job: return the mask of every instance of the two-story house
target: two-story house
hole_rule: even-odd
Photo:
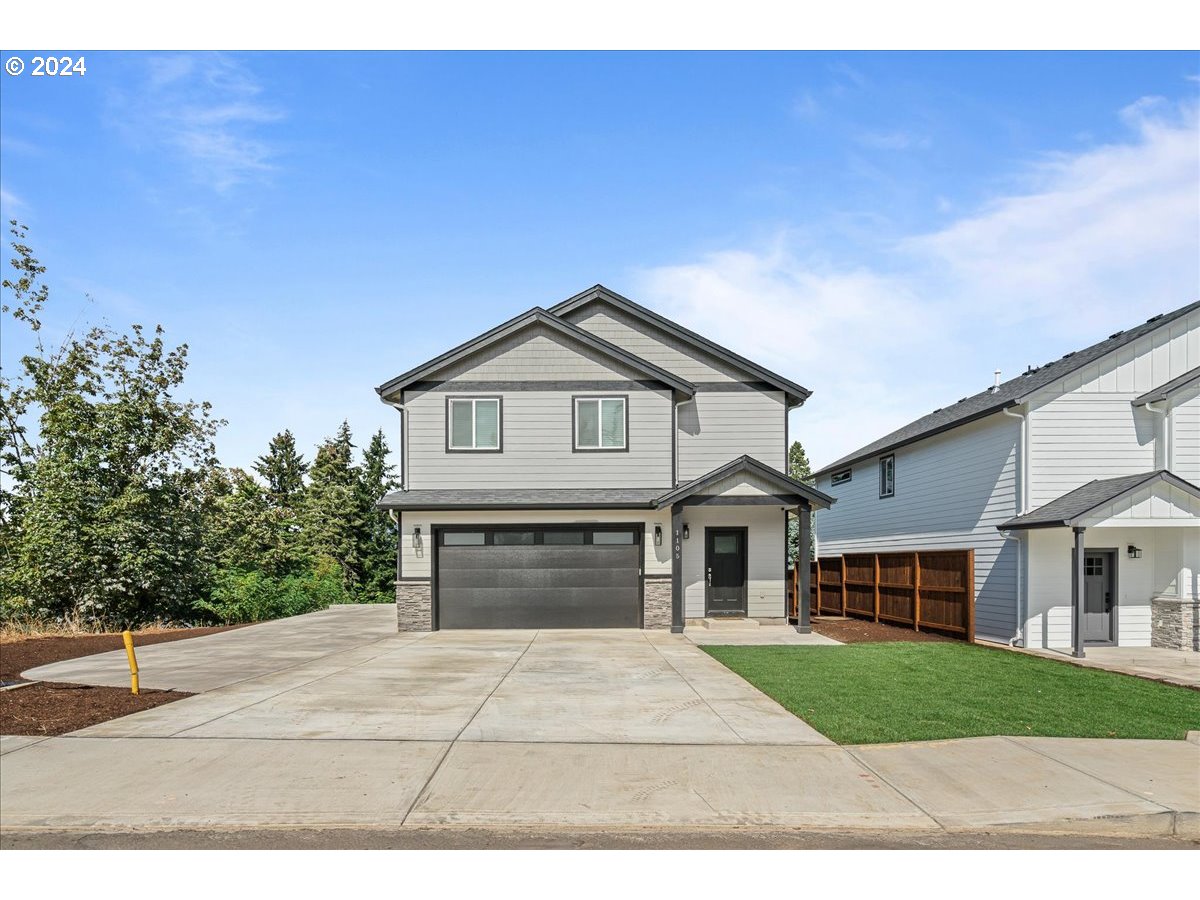
[[[816,473],[816,487],[837,498],[837,506],[815,517],[820,555],[970,547],[975,549],[976,629],[979,637],[1029,647],[1071,647],[1080,655],[1086,643],[1197,649],[1200,635],[1200,304],[1194,302],[933,412],[824,467]]]
[[[599,285],[548,309],[535,308],[381,385],[378,394],[401,413],[401,488],[379,502],[399,520],[397,596],[399,629],[643,627],[682,630],[687,622],[722,616],[784,622],[787,516],[795,513],[806,530],[812,508],[828,508],[830,497],[785,476],[789,411],[806,400],[810,391]]]

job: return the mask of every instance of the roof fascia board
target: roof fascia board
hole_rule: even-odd
[[[563,335],[578,341],[607,357],[650,376],[685,396],[693,396],[696,388],[691,383],[589,332],[540,308],[535,308],[517,316],[429,361],[387,382],[375,390],[385,400],[396,391],[426,375],[459,361],[504,338],[534,324],[543,324]]]
[[[798,402],[790,405],[801,405],[812,395],[810,390],[749,360],[607,288],[597,285],[551,307],[549,311],[554,315],[561,316],[594,301],[603,300],[631,315],[640,318],[726,362],[757,376],[763,381],[782,391],[789,397],[794,397]]]

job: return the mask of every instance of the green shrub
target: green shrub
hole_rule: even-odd
[[[345,591],[340,571],[319,565],[316,571],[303,575],[292,575],[279,578],[252,571],[229,570],[218,574],[210,599],[195,602],[195,608],[216,618],[226,624],[251,623],[298,615],[323,609],[331,605],[357,602]]]

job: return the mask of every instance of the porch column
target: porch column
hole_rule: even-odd
[[[671,633],[682,633],[684,629],[684,608],[682,562],[682,524],[683,506],[679,502],[672,506],[672,523],[671,527],[672,535],[672,618]]]
[[[796,580],[797,598],[797,614],[796,631],[800,633],[811,633],[810,610],[811,529],[811,506],[807,500],[801,500],[798,509],[799,530],[798,539],[798,576]]]
[[[1084,568],[1085,554],[1085,527],[1074,527],[1074,546],[1072,554],[1072,601],[1073,605],[1072,626],[1072,657],[1085,658],[1083,630],[1085,586]]]

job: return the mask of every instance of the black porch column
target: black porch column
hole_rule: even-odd
[[[1085,552],[1085,527],[1074,527],[1074,546],[1072,556],[1072,657],[1085,658],[1083,627],[1085,602],[1085,578],[1084,574]]]
[[[797,559],[799,571],[796,579],[797,597],[797,615],[796,630],[800,633],[811,633],[810,610],[811,532],[811,507],[808,501],[801,500],[798,509],[799,526]]]
[[[672,523],[671,527],[672,535],[672,622],[671,629],[672,633],[682,633],[684,629],[684,608],[682,562],[682,527],[683,505],[677,503],[672,506]]]

